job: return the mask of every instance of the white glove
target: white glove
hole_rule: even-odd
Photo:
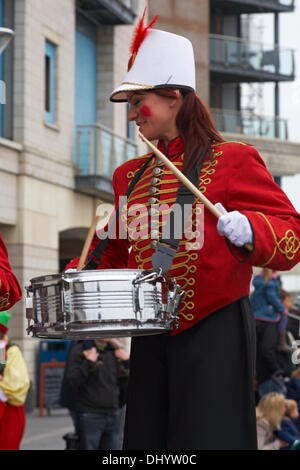
[[[243,246],[247,243],[253,243],[253,234],[251,226],[249,221],[247,217],[238,211],[227,212],[220,202],[214,205],[223,215],[218,219],[217,228],[219,234],[229,239],[231,243],[239,247]]]
[[[69,269],[64,272],[66,273],[70,273],[77,272],[77,269],[75,268],[69,268]]]

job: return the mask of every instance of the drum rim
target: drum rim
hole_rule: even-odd
[[[145,270],[137,269],[98,269],[96,270],[86,270],[67,273],[63,273],[49,274],[35,277],[30,279],[32,286],[37,286],[35,285],[46,283],[44,282],[57,281],[58,284],[62,280],[73,279],[77,277],[83,277],[82,274],[83,274],[88,278],[93,277],[97,273],[100,277],[100,275],[105,273],[109,274],[109,273],[113,274],[120,273],[123,277],[126,273],[137,274],[135,275],[141,274],[145,272]],[[94,279],[97,280],[99,279]]]

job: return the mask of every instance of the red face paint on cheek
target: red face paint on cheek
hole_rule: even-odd
[[[140,109],[139,111],[142,116],[147,117],[151,116],[152,114],[151,110],[147,105],[143,105]]]

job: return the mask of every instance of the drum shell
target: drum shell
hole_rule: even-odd
[[[165,281],[134,283],[142,275],[140,270],[96,270],[43,276],[32,279],[28,294],[32,296],[32,312],[27,316],[30,322],[34,322],[29,328],[33,335],[42,338],[49,338],[80,339],[108,337],[133,336],[144,334],[153,334],[172,330],[176,316],[172,311],[172,291]]]

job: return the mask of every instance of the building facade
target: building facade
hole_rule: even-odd
[[[293,2],[274,0],[255,1],[213,0],[106,0],[0,0],[0,20],[4,26],[13,28],[16,36],[0,59],[1,78],[6,85],[6,103],[0,105],[0,178],[1,184],[0,229],[8,249],[12,266],[22,287],[33,277],[60,272],[71,258],[80,255],[85,238],[99,203],[113,201],[111,177],[114,169],[125,160],[148,150],[138,139],[133,125],[127,123],[127,104],[110,104],[108,95],[122,80],[127,65],[133,29],[146,6],[149,20],[159,13],[156,27],[186,36],[192,41],[195,51],[198,95],[213,110],[216,123],[228,140],[245,140],[256,146],[274,176],[300,173],[300,146],[287,140],[277,103],[272,123],[257,125],[257,117],[246,118],[241,108],[242,84],[267,80],[275,83],[294,79],[291,51],[289,57],[291,68],[281,69],[280,46],[275,42],[273,50],[265,50],[261,45],[247,49],[242,26],[243,15],[269,11],[276,15],[292,10]],[[10,335],[22,347],[34,387],[36,374],[36,356],[39,340],[28,336],[26,332],[25,304],[24,299],[12,309],[13,317],[10,324]]]
[[[0,18],[2,25],[14,29],[15,37],[1,57],[2,80],[6,85],[6,103],[1,105],[0,126],[0,169],[1,191],[0,216],[1,232],[7,246],[11,264],[23,288],[33,276],[59,273],[69,259],[80,255],[86,235],[100,201],[111,202],[113,198],[111,180],[113,169],[129,156],[134,156],[145,147],[134,141],[134,130],[127,125],[127,108],[125,103],[114,107],[108,100],[110,92],[122,79],[128,61],[129,47],[135,22],[142,12],[146,2],[138,0],[119,0],[113,1],[87,0],[0,0]],[[24,297],[12,310],[13,316],[10,323],[10,335],[22,347],[34,387],[36,374],[36,357],[39,341],[26,334],[27,322],[25,315],[25,288]]]

